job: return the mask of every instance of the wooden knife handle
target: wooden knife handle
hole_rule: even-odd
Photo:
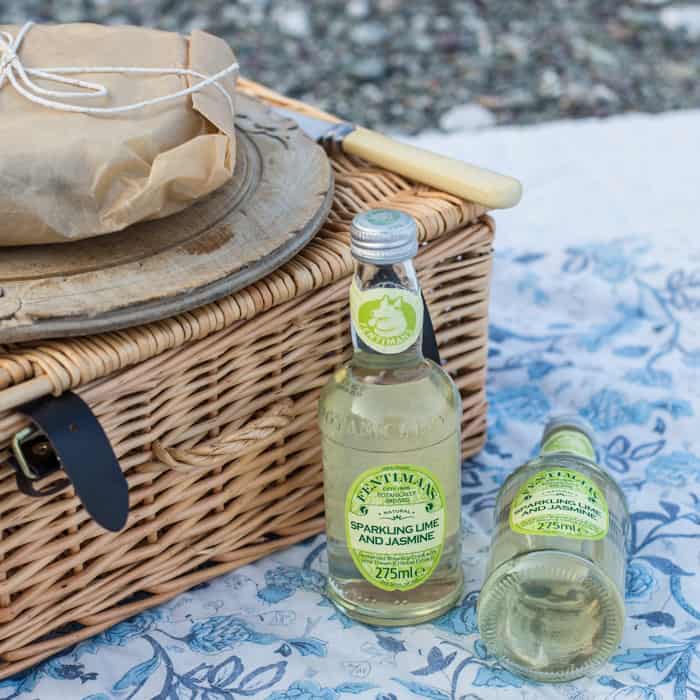
[[[518,180],[477,166],[396,141],[378,133],[362,127],[358,127],[343,139],[343,148],[347,153],[361,157],[371,162],[409,178],[451,194],[495,209],[512,207],[519,202],[522,194],[522,186]]]

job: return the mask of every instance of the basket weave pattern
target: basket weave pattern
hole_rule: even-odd
[[[99,529],[70,491],[38,500],[18,492],[11,467],[0,465],[0,677],[6,676],[202,582],[318,532],[323,528],[322,485],[316,407],[319,391],[330,373],[350,357],[347,295],[352,266],[348,245],[350,221],[357,212],[379,206],[401,209],[417,218],[422,245],[416,266],[433,319],[443,359],[462,393],[464,455],[474,454],[484,442],[486,423],[485,379],[488,300],[493,224],[482,208],[415,184],[342,154],[332,154],[337,186],[332,213],[317,238],[296,258],[260,282],[206,307],[147,326],[95,336],[0,348],[0,400],[15,388],[38,377],[49,381],[55,395],[72,388],[87,401],[106,430],[130,485],[130,514],[127,528],[118,535]],[[0,413],[0,461],[5,457],[13,433],[25,423],[16,412]],[[243,89],[271,101],[284,102],[279,96],[244,80]]]

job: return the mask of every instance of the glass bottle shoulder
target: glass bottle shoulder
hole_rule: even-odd
[[[428,359],[423,359],[397,366],[387,363],[377,362],[373,364],[352,360],[334,372],[322,390],[321,403],[329,400],[352,404],[357,399],[369,393],[379,401],[384,397],[411,397],[410,403],[425,402],[425,408],[443,405],[449,409],[456,409],[460,401],[459,393],[452,379],[444,369]]]
[[[389,423],[414,427],[408,432],[429,433],[437,441],[446,437],[458,430],[461,410],[461,398],[453,381],[443,369],[431,361],[424,359],[398,366],[393,366],[385,362],[368,363],[354,359],[332,375],[322,391],[319,407],[319,416],[322,429],[327,433],[332,433],[346,425],[352,417],[355,427],[364,423],[385,425]]]

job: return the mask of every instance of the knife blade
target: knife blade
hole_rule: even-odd
[[[310,138],[322,143],[332,142],[339,145],[346,153],[357,156],[411,179],[464,199],[472,201],[493,209],[508,208],[517,205],[522,195],[522,185],[517,179],[471,164],[397,141],[374,131],[346,122],[333,123],[275,105],[271,108],[278,114],[294,121]]]

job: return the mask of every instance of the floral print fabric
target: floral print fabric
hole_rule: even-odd
[[[663,247],[641,237],[554,249],[503,250],[496,255],[490,334],[489,380],[490,428],[485,449],[463,466],[462,484],[466,589],[460,605],[432,623],[397,629],[372,628],[355,623],[332,607],[324,597],[325,543],[321,536],[194,589],[167,604],[125,622],[0,685],[0,698],[103,700],[151,699],[221,700],[247,698],[266,700],[488,700],[536,700],[544,698],[635,700],[700,699],[700,443],[697,438],[700,407],[700,261],[669,257]],[[626,585],[628,619],[621,648],[596,676],[558,687],[527,683],[499,666],[479,639],[475,610],[487,555],[495,495],[507,473],[534,454],[544,422],[551,413],[574,410],[589,420],[598,432],[598,461],[613,474],[627,494],[632,514]]]

